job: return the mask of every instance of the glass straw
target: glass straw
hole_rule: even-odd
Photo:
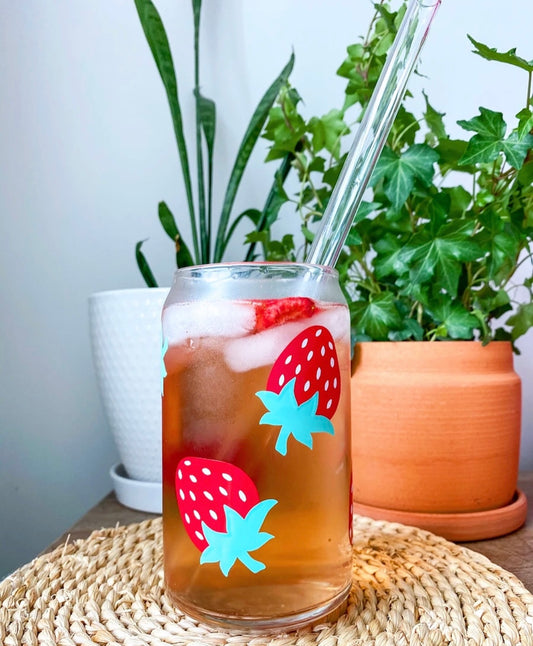
[[[334,267],[337,261],[373,170],[389,133],[405,92],[407,82],[414,67],[434,16],[441,0],[411,0],[389,53],[343,168],[322,218],[321,224],[305,262]]]

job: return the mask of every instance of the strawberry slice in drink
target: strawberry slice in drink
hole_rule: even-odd
[[[257,333],[278,325],[311,317],[318,309],[316,304],[312,299],[304,297],[288,297],[281,299],[270,299],[258,301],[253,301],[256,317],[254,332]]]
[[[238,467],[230,463],[211,459],[195,457],[185,457],[178,463],[175,476],[175,487],[179,511],[186,531],[192,542],[201,552],[200,563],[218,563],[223,574],[227,577],[230,570],[238,560],[252,572],[257,573],[265,568],[264,564],[250,556],[249,552],[257,550],[274,537],[268,533],[260,531],[267,514],[278,502],[272,499],[260,501],[256,486],[248,475]]]
[[[260,419],[260,424],[267,424],[281,427],[275,448],[282,455],[286,455],[288,439],[291,435],[299,442],[310,448],[313,446],[313,433],[322,433],[334,434],[334,428],[331,420],[337,408],[340,398],[340,369],[334,341],[329,329],[316,324],[305,329],[288,344],[276,360],[271,370],[267,383],[267,390],[256,393],[268,410]]]

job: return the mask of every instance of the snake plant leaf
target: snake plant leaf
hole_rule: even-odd
[[[227,240],[231,239],[232,235],[239,224],[246,218],[249,218],[256,228],[261,217],[261,212],[257,209],[249,208],[251,209],[247,209],[238,215],[233,221],[227,235]]]
[[[165,202],[161,201],[158,206],[158,216],[164,230],[170,238],[174,241],[176,248],[176,263],[177,267],[185,267],[193,265],[194,263],[192,256],[178,229],[174,216]]]
[[[207,206],[205,199],[205,189],[203,183],[203,156],[201,153],[201,140],[200,133],[197,132],[198,139],[197,144],[199,153],[197,156],[199,165],[198,169],[200,185],[199,188],[199,194],[202,198],[199,202],[201,232],[203,256],[203,262],[210,262],[212,209],[213,184],[214,147],[216,128],[216,105],[214,101],[202,95],[197,86],[194,91],[198,122],[204,137],[207,150]]]
[[[202,133],[203,129],[202,120],[202,103],[200,91],[200,21],[202,0],[192,0],[194,23],[194,89],[196,124],[196,153],[197,175],[198,219],[200,239],[200,255],[199,259],[200,263],[205,263],[209,262],[210,247],[210,233],[208,223],[208,215],[206,203],[206,192],[204,170],[204,160],[202,140]]]
[[[199,254],[191,180],[186,141],[184,137],[182,116],[178,93],[178,84],[169,43],[167,35],[159,13],[151,0],[134,0],[140,21],[165,89],[170,110],[181,165],[189,212],[195,252],[197,258]]]
[[[230,176],[225,195],[217,233],[214,258],[214,262],[220,262],[224,253],[227,239],[226,234],[231,212],[239,185],[248,160],[266,122],[269,112],[281,89],[288,79],[294,65],[294,54],[291,54],[289,61],[262,97],[253,114],[240,145]]]
[[[135,254],[138,267],[146,283],[147,287],[158,287],[158,284],[141,249],[142,245],[147,240],[142,240],[137,243],[135,249]]]
[[[273,183],[266,200],[263,210],[260,214],[260,217],[254,222],[255,226],[255,233],[260,233],[270,228],[277,218],[282,205],[286,203],[289,199],[283,187],[285,181],[290,171],[295,154],[287,152],[275,174]],[[250,261],[254,259],[254,253],[257,240],[251,241],[246,256],[246,261]],[[264,246],[264,256],[267,257],[267,250]]]
[[[164,230],[171,239],[175,241],[179,233],[175,219],[172,213],[167,205],[164,201],[161,201],[158,206],[158,216],[162,226]]]

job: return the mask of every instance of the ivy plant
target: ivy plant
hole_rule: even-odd
[[[532,260],[533,216],[533,130],[532,89],[533,61],[520,57],[514,48],[504,53],[470,38],[474,54],[524,71],[523,104],[516,107],[516,117],[507,124],[502,113],[482,106],[477,114],[457,123],[465,134],[457,139],[449,136],[444,114],[433,106],[425,92],[421,98],[422,115],[408,109],[413,97],[407,93],[371,179],[366,198],[359,209],[337,265],[343,288],[349,301],[355,340],[379,340],[510,339],[514,341],[533,325]],[[304,259],[346,157],[346,152],[376,83],[405,10],[405,3],[395,12],[387,2],[375,4],[375,13],[366,36],[347,48],[347,55],[336,73],[346,81],[343,103],[321,116],[305,116],[298,90],[286,82],[269,114],[263,135],[269,142],[268,160],[281,160],[297,177],[296,191],[287,188],[279,171],[273,189],[275,196],[263,217],[268,225],[278,217],[281,206],[300,216],[301,244],[288,234],[274,240],[269,226],[249,233],[247,242],[261,246],[263,256],[270,260]],[[517,281],[516,270],[526,263],[525,280]]]

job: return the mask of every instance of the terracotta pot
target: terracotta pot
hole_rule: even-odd
[[[448,342],[372,342],[356,344],[352,382],[352,448],[354,483],[354,500],[357,511],[378,517],[409,522],[409,514],[474,514],[511,505],[516,495],[519,458],[521,413],[521,381],[514,371],[512,349],[508,342],[493,342],[485,346],[473,341]],[[412,524],[421,524],[414,515]]]

